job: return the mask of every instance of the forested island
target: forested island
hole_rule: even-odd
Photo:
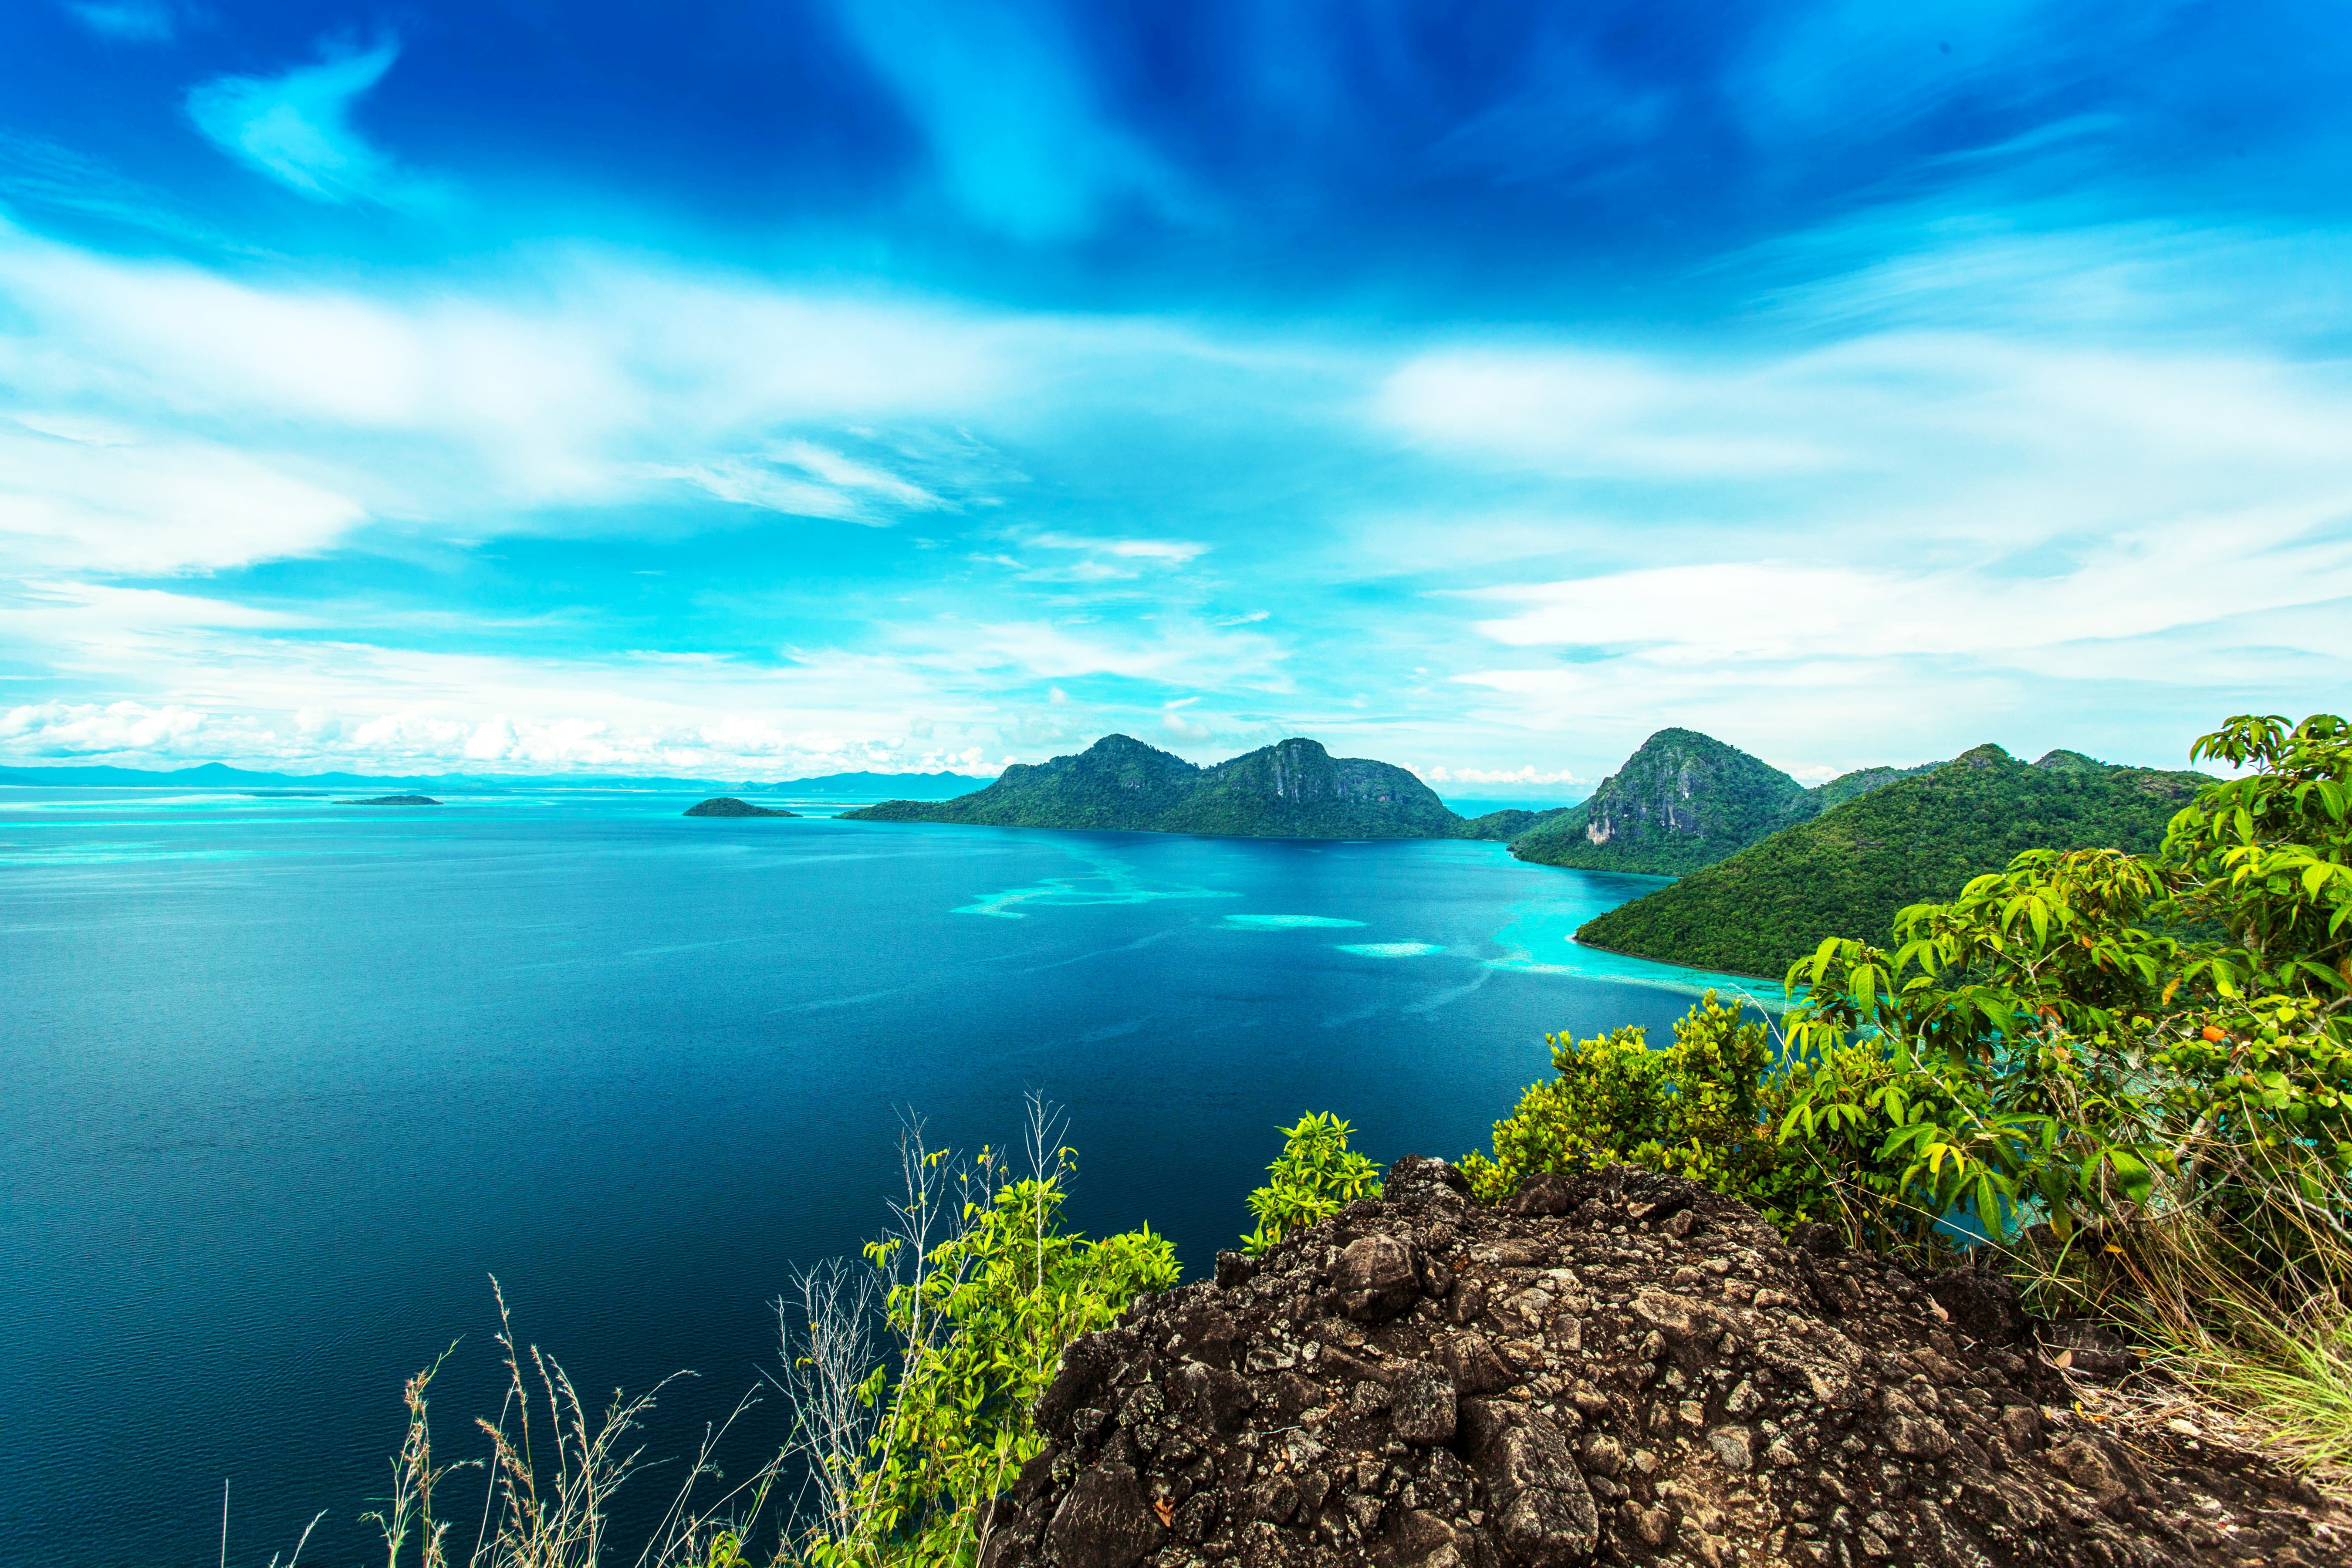
[[[796,817],[799,814],[782,808],[761,806],[733,796],[722,796],[707,799],[688,809],[681,815],[691,817]]]
[[[1033,765],[1013,764],[985,789],[945,802],[891,801],[842,816],[846,819],[1319,838],[1464,837],[1468,825],[1409,770],[1368,759],[1334,758],[1316,741],[1295,737],[1205,768],[1124,735],[1103,736],[1084,752]]]

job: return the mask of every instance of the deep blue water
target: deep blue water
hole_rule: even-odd
[[[1243,1198],[1279,1144],[1272,1129],[1312,1107],[1349,1117],[1373,1157],[1467,1150],[1548,1066],[1545,1032],[1668,1024],[1689,1005],[1690,975],[1570,948],[1575,925],[1654,883],[1519,865],[1495,844],[1264,841],[678,816],[692,797],[582,794],[491,798],[404,811],[307,801],[0,789],[0,1557],[10,1563],[214,1563],[223,1478],[234,1478],[228,1560],[259,1565],[327,1509],[305,1563],[382,1561],[355,1520],[383,1490],[403,1379],[463,1334],[434,1401],[442,1452],[472,1454],[471,1417],[498,1407],[489,1273],[502,1280],[520,1333],[561,1356],[586,1394],[698,1370],[664,1400],[648,1451],[677,1455],[776,1358],[772,1301],[797,1264],[847,1252],[881,1226],[900,1110],[923,1112],[935,1140],[967,1148],[1016,1135],[1025,1089],[1065,1102],[1082,1166],[1072,1214],[1093,1231],[1151,1222],[1197,1271],[1246,1226]],[[772,1404],[738,1427],[737,1464],[779,1436]],[[641,1504],[670,1489],[658,1471],[639,1483]]]

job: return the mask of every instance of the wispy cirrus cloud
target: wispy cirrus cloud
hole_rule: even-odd
[[[198,130],[230,155],[308,198],[331,203],[369,202],[389,206],[421,207],[444,200],[446,187],[405,168],[352,123],[352,111],[359,100],[377,85],[399,58],[400,43],[388,37],[364,51],[331,39],[321,46],[319,59],[272,77],[226,75],[199,84],[187,93],[186,110]]]
[[[1116,204],[1134,205],[1164,218],[1184,216],[1192,206],[1177,174],[1136,134],[1117,122],[1087,74],[1060,18],[1048,10],[992,0],[843,0],[835,10],[846,32],[923,133],[940,187],[972,223],[1019,243],[1059,242],[1084,237]]]

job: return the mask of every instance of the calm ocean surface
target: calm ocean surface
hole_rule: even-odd
[[[694,797],[583,792],[470,799],[411,810],[152,792],[0,790],[0,1561],[154,1567],[216,1562],[222,1479],[233,1478],[228,1561],[260,1565],[326,1509],[305,1564],[383,1560],[355,1518],[384,1492],[404,1378],[462,1335],[434,1398],[438,1451],[476,1453],[470,1419],[499,1404],[490,1273],[503,1282],[520,1334],[561,1357],[586,1395],[694,1368],[663,1400],[647,1453],[678,1455],[776,1359],[773,1300],[795,1265],[849,1251],[881,1226],[900,1110],[928,1116],[933,1139],[965,1148],[1016,1136],[1025,1089],[1065,1102],[1081,1165],[1073,1217],[1095,1232],[1150,1221],[1198,1272],[1246,1226],[1243,1199],[1279,1145],[1273,1129],[1313,1107],[1349,1117],[1371,1155],[1460,1154],[1549,1067],[1543,1034],[1642,1022],[1663,1035],[1696,988],[1687,973],[1570,948],[1573,928],[1654,883],[1524,866],[1492,843],[1269,841],[678,816]],[[775,1442],[782,1415],[771,1403],[737,1428],[736,1467]],[[635,1483],[639,1505],[665,1500],[675,1482],[657,1470]]]

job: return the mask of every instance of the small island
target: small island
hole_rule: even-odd
[[[735,797],[714,797],[701,802],[687,809],[682,815],[688,816],[739,817],[796,817],[798,814],[784,809],[760,806]]]
[[[334,804],[366,805],[411,806],[417,805],[437,805],[443,803],[430,796],[411,794],[363,798],[338,799]]]

